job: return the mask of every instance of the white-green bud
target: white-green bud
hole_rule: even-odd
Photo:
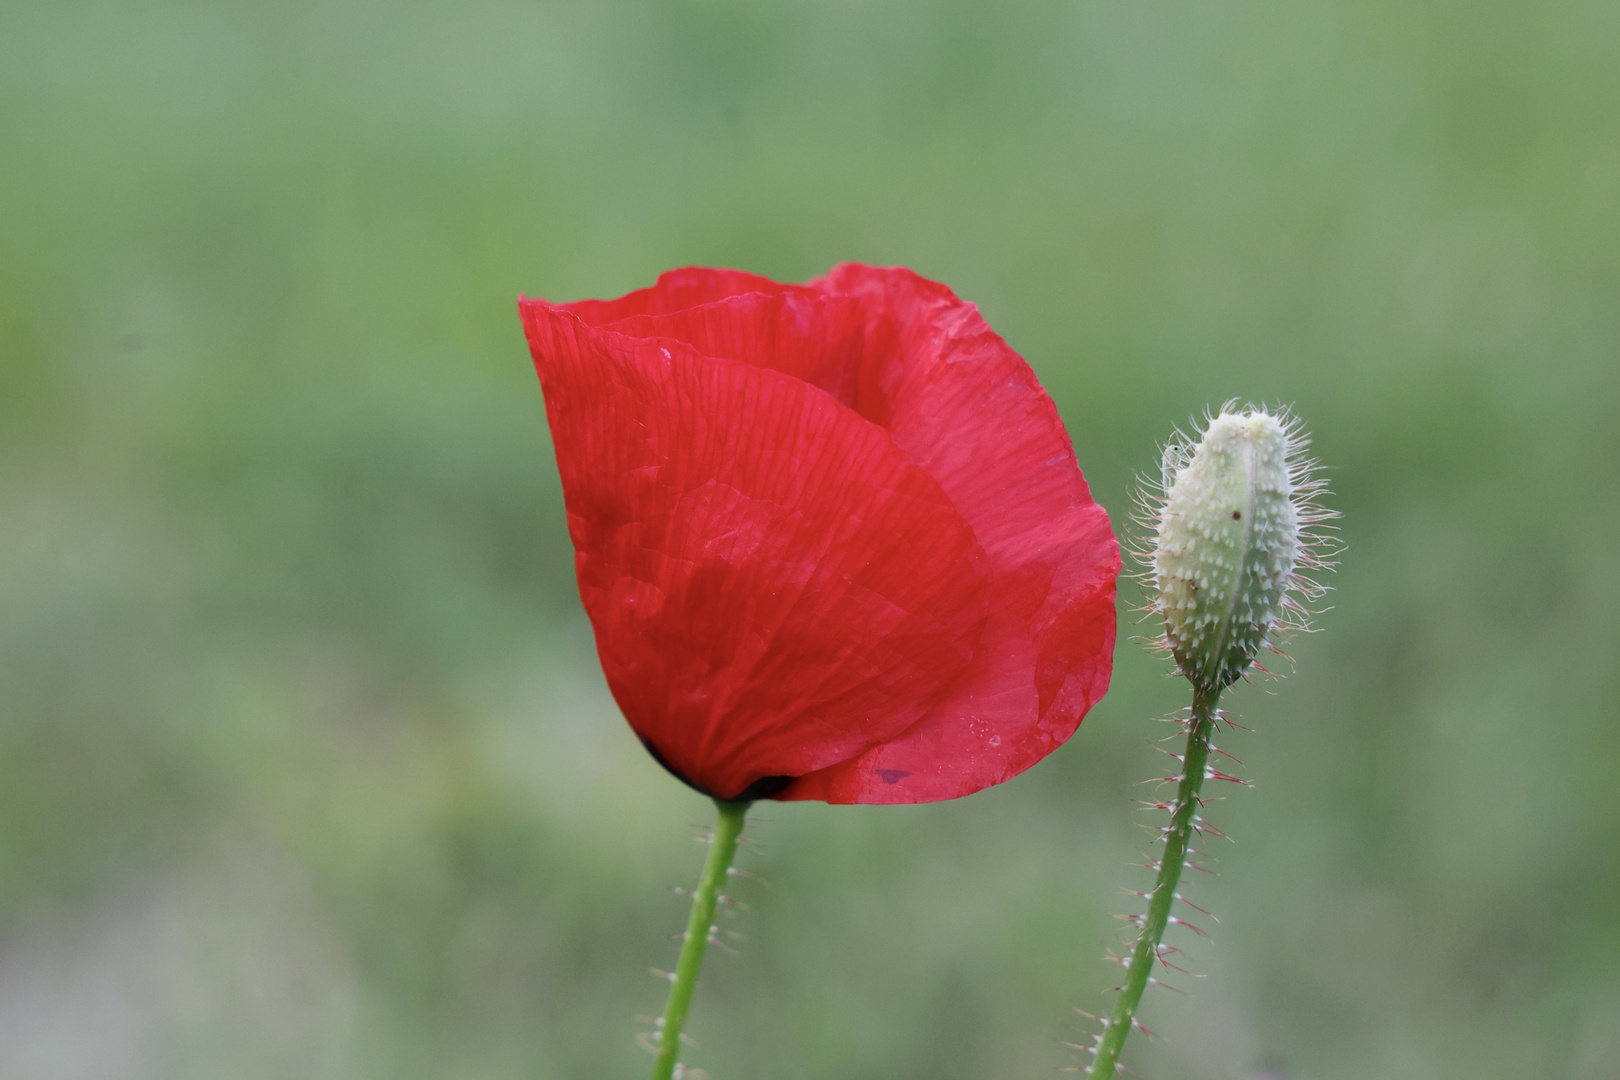
[[[1208,424],[1196,443],[1174,443],[1165,450],[1162,503],[1157,507],[1151,571],[1166,629],[1166,642],[1182,674],[1207,693],[1221,690],[1243,675],[1286,611],[1305,612],[1289,594],[1291,589],[1313,597],[1321,590],[1298,571],[1323,564],[1311,547],[1317,539],[1305,527],[1328,516],[1313,501],[1321,486],[1308,478],[1311,464],[1302,458],[1305,441],[1292,419],[1254,408],[1236,414],[1225,409]]]

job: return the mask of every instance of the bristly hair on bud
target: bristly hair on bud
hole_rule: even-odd
[[[1327,523],[1340,515],[1320,505],[1325,483],[1315,475],[1318,463],[1306,456],[1308,438],[1290,412],[1228,403],[1193,436],[1177,431],[1163,450],[1160,482],[1144,484],[1139,521],[1153,533],[1146,548],[1137,553],[1145,569],[1141,576],[1153,597],[1148,609],[1164,617],[1163,645],[1175,659],[1178,671],[1202,691],[1216,693],[1248,673],[1262,644],[1276,649],[1276,639],[1291,631],[1308,629],[1311,605],[1327,591],[1311,574],[1329,568],[1340,547]]]

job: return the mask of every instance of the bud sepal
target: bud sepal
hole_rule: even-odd
[[[1319,505],[1323,482],[1313,477],[1317,464],[1306,456],[1307,439],[1292,415],[1251,407],[1237,413],[1230,402],[1192,438],[1178,434],[1163,450],[1161,484],[1144,498],[1145,522],[1153,531],[1150,550],[1141,553],[1154,600],[1150,608],[1164,618],[1164,645],[1176,661],[1178,671],[1202,691],[1217,692],[1248,673],[1261,646],[1273,646],[1280,635],[1307,627],[1308,605],[1326,591],[1309,574],[1328,567],[1336,546],[1322,524],[1338,515]]]

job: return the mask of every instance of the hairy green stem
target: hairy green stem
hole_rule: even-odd
[[[750,803],[716,800],[719,816],[708,855],[699,880],[670,991],[661,1022],[661,1031],[651,1080],[671,1080],[676,1070],[681,1035],[714,921],[721,890],[732,862]]]
[[[1103,1029],[1088,1076],[1093,1080],[1108,1080],[1114,1075],[1122,1047],[1133,1026],[1135,1013],[1159,956],[1159,947],[1168,923],[1177,888],[1186,861],[1199,805],[1198,795],[1206,775],[1219,690],[1207,692],[1195,687],[1191,719],[1176,800],[1164,839],[1158,874],[1117,1002]]]

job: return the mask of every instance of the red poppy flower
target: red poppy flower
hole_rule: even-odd
[[[1106,689],[1111,671],[1118,550],[1104,510],[1093,502],[1055,408],[1025,362],[948,288],[907,271],[846,264],[801,287],[729,270],[679,269],[618,300],[564,304],[519,300],[528,340],[541,379],[564,491],[580,589],[610,687],[627,720],[658,760],[691,786],[721,799],[815,799],[843,803],[906,803],[956,798],[1015,776],[1063,743]]]

